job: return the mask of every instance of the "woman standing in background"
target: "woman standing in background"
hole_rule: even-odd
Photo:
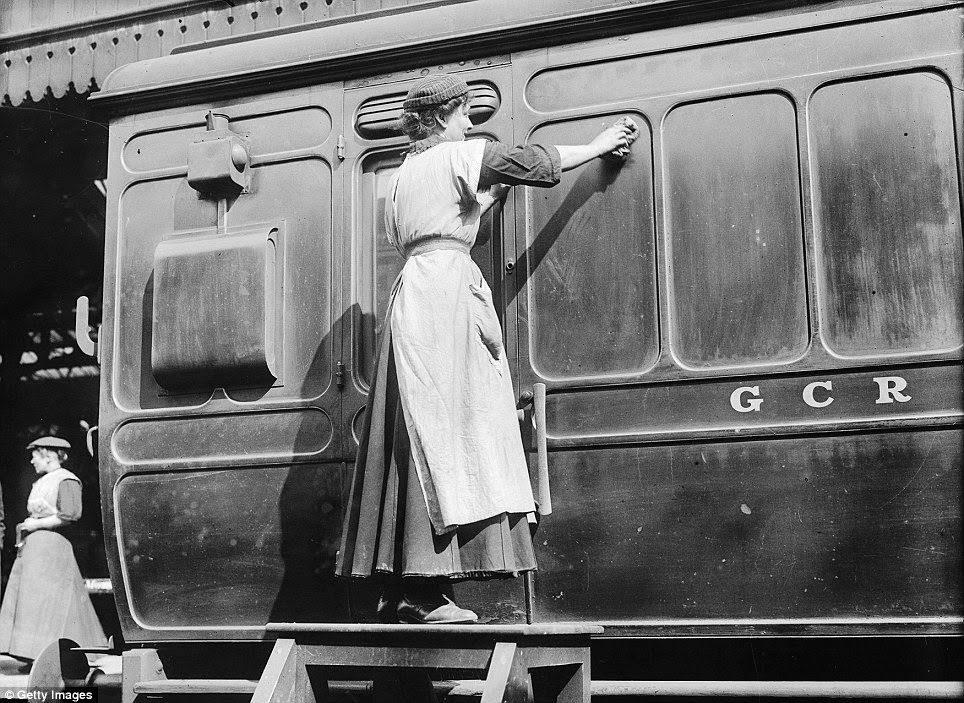
[[[70,639],[85,647],[106,646],[107,640],[88,595],[70,543],[61,531],[80,518],[82,511],[82,485],[77,476],[62,466],[68,459],[69,441],[56,437],[41,437],[27,445],[32,466],[40,476],[31,489],[27,505],[29,515],[17,528],[18,555],[11,571],[0,611],[0,652],[22,660],[32,661],[52,642],[62,638]]]

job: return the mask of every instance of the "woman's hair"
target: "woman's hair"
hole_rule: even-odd
[[[468,100],[468,95],[463,95],[452,99],[441,105],[429,106],[410,111],[403,111],[400,120],[401,128],[411,141],[417,141],[429,137],[438,130],[437,117],[446,120],[456,110],[461,108]]]

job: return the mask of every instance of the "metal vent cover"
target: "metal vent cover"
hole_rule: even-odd
[[[405,93],[395,93],[369,98],[359,107],[355,120],[355,130],[364,139],[382,139],[401,136],[402,132],[399,124]],[[500,96],[495,86],[487,82],[470,82],[470,102],[469,115],[474,126],[487,122],[499,108],[501,103]]]

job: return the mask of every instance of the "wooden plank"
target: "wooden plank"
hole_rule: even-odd
[[[77,92],[85,92],[89,87],[93,78],[94,62],[94,53],[91,47],[91,36],[78,36],[69,44],[74,50],[71,67],[71,78]]]
[[[603,635],[603,627],[591,623],[569,622],[558,622],[527,625],[437,625],[318,623],[269,623],[265,626],[266,632],[285,633],[313,633],[323,635],[360,635],[365,634],[385,636],[424,636],[432,640],[439,636],[470,636],[492,639],[511,637],[534,637],[580,635]]]
[[[532,646],[524,642],[520,644],[523,648],[521,656],[528,668],[572,665],[587,663],[590,658],[590,650],[588,642],[583,646],[558,646],[550,644],[543,644]]]
[[[181,43],[182,39],[182,35],[179,30],[183,23],[179,23],[177,17],[158,22],[157,30],[160,38],[160,56],[169,55],[171,51]]]
[[[138,40],[135,39],[135,35],[140,34],[142,30],[142,25],[132,25],[134,26],[119,27],[110,40],[112,44],[117,39],[115,55],[116,66],[120,67],[138,60]]]
[[[307,3],[303,0],[282,0],[276,4],[282,9],[282,13],[278,17],[279,27],[299,25],[305,21],[305,17],[307,10]],[[301,8],[302,3],[306,4],[306,10]]]
[[[525,655],[525,650],[514,643],[500,642],[495,645],[489,668],[483,685],[481,703],[497,702],[514,703],[528,703],[534,699],[534,681],[533,672]],[[552,700],[554,696],[541,696],[540,700]],[[548,669],[554,671],[560,668],[553,666]]]
[[[396,669],[433,668],[466,669],[480,672],[485,670],[490,659],[492,647],[488,644],[476,646],[422,647],[409,643],[395,645],[337,644],[301,644],[304,666],[319,666],[342,667],[355,666],[380,667]]]
[[[92,54],[92,69],[93,79],[99,87],[103,86],[104,81],[109,74],[116,66],[116,45],[113,41],[117,38],[115,33],[94,34],[89,44]]]
[[[325,0],[304,0],[306,6],[304,9],[304,22],[310,22],[319,21],[328,19],[331,15],[331,11],[329,6]]]
[[[38,45],[30,48],[27,55],[28,81],[27,87],[33,101],[39,101],[43,99],[49,82],[50,66],[50,61],[47,55],[48,49],[46,45]]]
[[[48,83],[54,97],[60,98],[67,92],[69,83],[72,79],[72,69],[73,55],[68,50],[68,42],[63,41],[47,46],[53,55],[50,59]]]
[[[233,679],[175,679],[143,682],[134,684],[133,689],[135,693],[148,695],[173,694],[250,694],[255,692],[258,682],[253,680]]]
[[[509,642],[498,642],[494,647],[488,669],[482,693],[481,703],[501,703],[505,700],[511,672],[516,656],[517,644]]]
[[[9,85],[8,79],[9,69],[12,64],[12,60],[10,54],[0,54],[0,60],[2,60],[2,67],[0,67],[0,102],[2,102],[3,96],[7,94]]]
[[[946,700],[957,700],[964,695],[964,683],[957,681],[597,681],[592,684],[592,692],[598,696],[652,696],[669,697],[808,698],[828,698],[893,699],[900,698]]]
[[[205,30],[203,23],[206,18],[206,13],[200,13],[187,17],[177,18],[176,23],[178,24],[177,37],[178,46],[184,44],[205,41]]]
[[[29,50],[21,50],[7,55],[5,59],[11,62],[9,68],[4,64],[4,69],[7,74],[7,92],[13,105],[18,105],[23,101],[27,87],[29,75],[29,67],[26,61],[26,56]]]

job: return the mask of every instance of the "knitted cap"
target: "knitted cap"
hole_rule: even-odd
[[[465,81],[459,76],[451,74],[435,74],[421,80],[410,89],[403,104],[403,109],[407,111],[415,110],[419,108],[444,104],[450,100],[468,93],[469,88]]]

